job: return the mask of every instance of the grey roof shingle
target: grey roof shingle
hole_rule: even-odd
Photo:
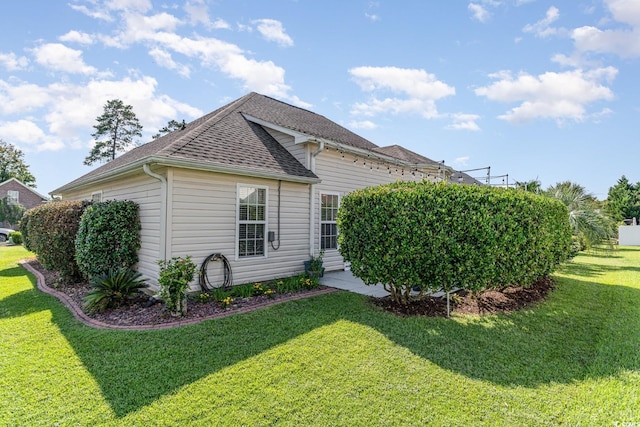
[[[399,159],[411,164],[431,166],[438,167],[443,163],[437,162],[412,151],[398,145],[390,145],[392,146],[374,148],[373,150],[382,154]]]
[[[217,169],[242,174],[301,180],[308,182],[319,180],[317,176],[303,165],[285,148],[274,139],[262,126],[247,119],[245,115],[297,132],[313,137],[334,142],[361,150],[367,150],[395,158],[403,162],[414,164],[439,166],[439,163],[397,145],[382,148],[319,114],[252,92],[212,112],[185,125],[183,129],[172,132],[136,148],[99,167],[52,192],[56,194],[115,174],[133,169],[148,161],[174,163],[196,168]]]

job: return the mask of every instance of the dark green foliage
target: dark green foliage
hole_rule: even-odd
[[[189,283],[192,281],[197,268],[196,264],[194,264],[190,255],[185,257],[174,257],[169,260],[161,260],[157,262],[160,267],[160,272],[158,282],[161,289],[161,295],[169,311],[176,314],[184,314],[186,309],[183,303],[186,297],[186,292],[189,287]]]
[[[0,223],[6,221],[10,224],[18,224],[22,217],[26,209],[20,204],[13,204],[8,202],[8,197],[4,198],[0,199]]]
[[[91,291],[83,297],[84,307],[89,312],[102,312],[107,308],[120,306],[133,296],[148,286],[140,273],[134,271],[128,268],[114,268],[105,273],[93,278],[90,283]]]
[[[91,165],[96,162],[108,162],[114,159],[118,153],[125,151],[129,147],[136,144],[133,138],[142,136],[142,131],[143,127],[140,125],[131,105],[125,105],[121,99],[108,100],[104,107],[104,111],[102,115],[96,118],[98,124],[93,126],[97,131],[91,135],[95,138],[95,145],[88,156],[84,159],[84,165]]]
[[[640,217],[640,198],[639,193],[640,189],[638,185],[634,185],[629,182],[627,178],[623,175],[613,187],[609,188],[608,195],[605,206],[605,210],[611,218],[617,222],[635,217]]]
[[[349,194],[343,200],[338,216],[340,251],[346,261],[350,261],[353,274],[368,284],[382,283],[396,301],[406,303],[411,299],[411,289],[415,284],[427,289],[444,289],[463,288],[475,291],[491,288],[500,288],[513,284],[530,285],[538,278],[546,275],[569,256],[571,237],[567,209],[558,201],[526,192],[499,188],[424,183],[398,183],[359,190]]]
[[[133,201],[117,201],[116,200],[95,203],[84,211],[75,241],[75,258],[80,270],[87,279],[104,273],[113,268],[121,267],[129,268],[139,261],[137,252],[140,247],[140,241],[139,232],[141,228],[139,216],[139,206]]]
[[[30,173],[28,165],[24,161],[24,153],[11,144],[5,142],[0,139],[0,182],[3,182],[12,178],[15,178],[24,184],[33,188],[35,188],[35,177]]]
[[[16,231],[9,234],[9,238],[12,243],[16,245],[21,245],[23,242],[22,233],[18,231]]]
[[[59,272],[63,281],[71,282],[81,279],[81,274],[75,260],[75,241],[82,214],[91,203],[84,201],[57,201],[36,207],[25,212],[21,225],[25,246],[29,250],[37,254],[38,260],[46,269]]]
[[[168,133],[170,133],[176,130],[184,129],[186,125],[185,121],[179,122],[175,120],[171,119],[167,124],[167,125],[160,129],[159,129],[158,133],[153,135],[151,139],[156,139]]]

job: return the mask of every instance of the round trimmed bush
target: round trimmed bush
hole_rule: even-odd
[[[346,261],[350,262],[353,274],[368,284],[382,283],[397,302],[409,303],[412,289],[416,286],[424,290],[464,288],[475,291],[518,284],[527,286],[549,273],[561,262],[567,259],[570,253],[571,233],[567,209],[563,204],[555,200],[523,191],[483,186],[399,182],[355,191],[343,198],[338,217],[340,251]]]

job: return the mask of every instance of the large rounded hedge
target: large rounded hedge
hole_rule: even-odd
[[[81,279],[81,274],[75,259],[75,240],[82,214],[90,202],[76,201],[57,201],[38,206],[26,211],[22,219],[21,226],[25,247],[36,254],[39,261],[48,270],[60,272],[62,281],[72,282]]]
[[[93,204],[85,210],[81,218],[80,224],[75,241],[75,259],[80,270],[87,279],[101,275],[115,268],[130,268],[138,262],[138,250],[140,246],[140,236],[141,224],[139,216],[139,207],[137,203],[125,200],[121,201],[111,200]]]
[[[571,236],[568,214],[565,205],[555,200],[523,191],[485,186],[400,182],[355,191],[343,198],[338,217],[340,251],[346,261],[350,262],[353,274],[368,284],[382,283],[397,301],[407,303],[411,298],[411,290],[415,285],[432,290],[462,288],[475,291],[517,284],[527,286],[539,278],[549,274],[560,263],[568,258]]]

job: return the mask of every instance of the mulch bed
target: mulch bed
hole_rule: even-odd
[[[172,316],[165,308],[164,304],[160,302],[150,305],[148,304],[150,297],[146,295],[141,295],[130,300],[126,306],[108,309],[101,313],[87,313],[82,310],[83,305],[82,298],[91,290],[87,282],[64,284],[59,281],[59,274],[45,269],[36,259],[26,262],[33,268],[43,275],[46,286],[69,297],[79,310],[83,311],[84,315],[102,325],[112,325],[116,327],[147,327],[156,325],[163,326],[192,324],[200,321],[229,315],[234,313],[245,312],[293,299],[298,299],[332,291],[334,289],[321,286],[317,289],[309,290],[302,290],[293,294],[288,293],[269,296],[263,295],[246,298],[235,298],[232,304],[225,308],[213,301],[204,303],[193,300],[188,301],[187,312],[184,316],[178,317]]]
[[[195,301],[189,301],[187,314],[179,318],[170,315],[163,303],[148,304],[150,296],[142,295],[131,300],[127,306],[108,309],[101,313],[83,314],[103,325],[112,325],[116,327],[134,327],[169,326],[176,323],[187,324],[240,312],[244,312],[292,299],[297,299],[334,290],[321,285],[319,290],[303,290],[294,294],[276,294],[271,297],[263,295],[247,298],[238,298],[228,307],[224,308],[214,302],[202,303]],[[553,280],[550,276],[539,280],[530,287],[510,286],[500,290],[489,290],[476,295],[463,290],[452,293],[450,299],[450,313],[480,315],[515,311],[542,301],[553,288]],[[385,310],[400,316],[418,316],[445,317],[447,313],[446,297],[426,297],[405,305],[396,303],[388,297],[378,298],[371,297],[371,303]],[[26,262],[33,268],[43,275],[46,286],[68,296],[76,306],[79,311],[82,307],[82,297],[90,291],[88,283],[62,284],[57,273],[44,269],[36,259]]]
[[[481,315],[515,311],[531,305],[543,300],[554,287],[553,278],[549,276],[540,279],[530,287],[510,286],[500,290],[488,290],[475,295],[470,292],[462,290],[450,293],[450,307],[451,313]],[[446,296],[437,298],[431,297],[426,297],[418,301],[414,301],[406,305],[396,303],[388,297],[371,299],[373,304],[395,314],[402,316],[447,316]]]

